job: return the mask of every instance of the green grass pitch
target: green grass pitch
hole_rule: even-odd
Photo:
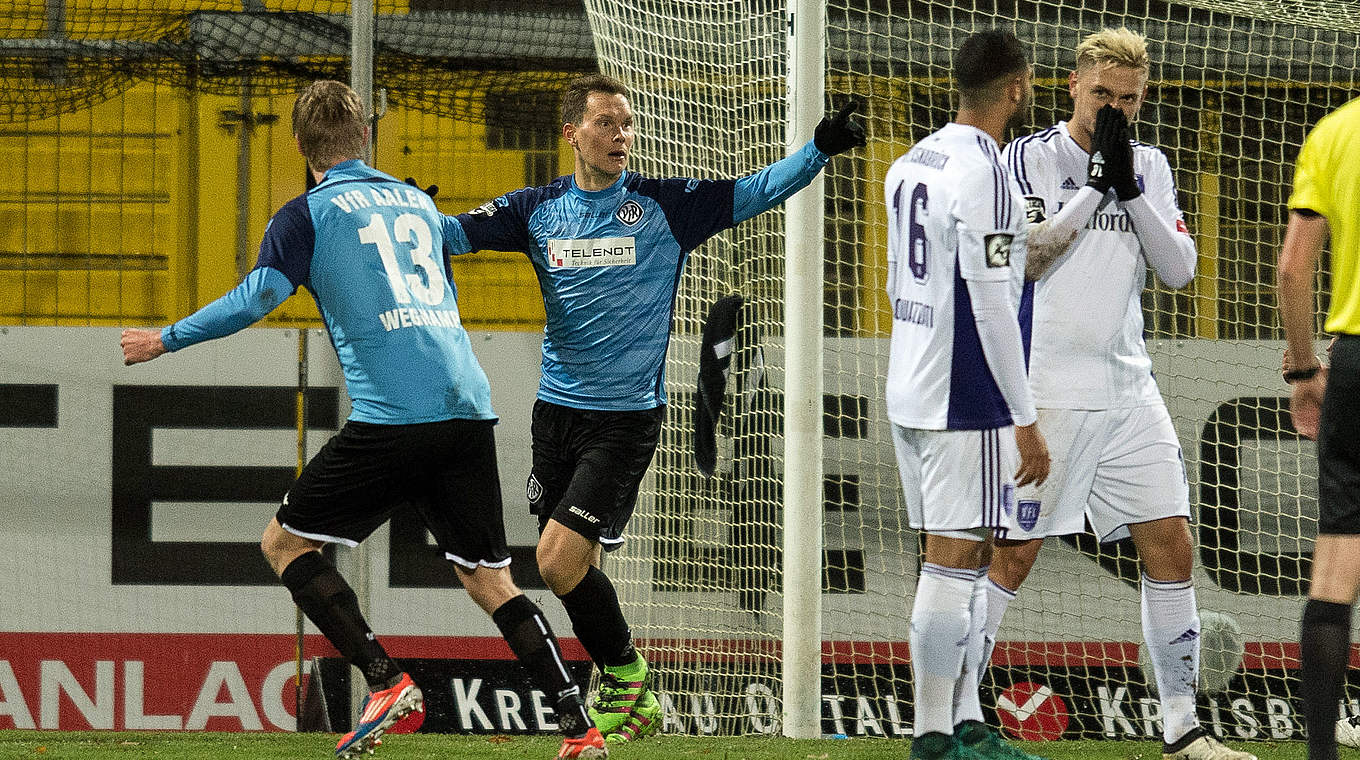
[[[296,760],[333,758],[333,748],[338,736],[312,734],[99,732],[67,732],[0,730],[0,760],[130,760],[135,757],[162,760]],[[727,738],[659,736],[631,745],[611,746],[611,757],[620,760],[906,760],[909,745],[906,741],[885,739],[797,740],[757,737]],[[560,740],[550,736],[523,737],[416,734],[389,736],[373,756],[373,760],[487,760],[554,759]],[[1154,742],[1068,741],[1022,744],[1026,750],[1054,760],[1160,760],[1160,745]],[[1255,743],[1230,742],[1235,747],[1255,753],[1262,760],[1304,760],[1305,748],[1303,742]]]

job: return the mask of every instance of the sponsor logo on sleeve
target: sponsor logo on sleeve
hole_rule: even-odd
[[[1025,211],[1028,222],[1032,224],[1037,224],[1045,220],[1045,204],[1043,199],[1039,197],[1028,196],[1024,198]]]
[[[489,201],[475,208],[469,212],[472,215],[479,215],[489,217],[493,216],[496,212],[499,204],[500,199],[493,201]]]
[[[623,224],[630,226],[638,222],[642,217],[644,213],[643,207],[636,200],[629,199],[620,206],[615,213],[616,219]]]
[[[1010,267],[1010,250],[1013,236],[1009,234],[993,234],[984,237],[986,262],[987,267],[992,268]]]
[[[1183,234],[1189,234],[1188,227],[1183,219],[1176,219],[1176,227],[1177,231]]]
[[[636,264],[635,237],[622,237],[576,240],[565,240],[549,239],[548,244],[547,259],[550,266],[554,268],[574,268],[620,266],[632,266]]]

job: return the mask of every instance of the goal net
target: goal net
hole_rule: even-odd
[[[979,3],[831,0],[826,7],[825,90],[829,108],[851,93],[865,98],[870,147],[831,160],[826,179],[823,303],[784,303],[782,210],[766,213],[696,250],[680,287],[669,371],[672,411],[626,550],[610,560],[637,636],[644,639],[666,697],[667,730],[695,733],[772,733],[781,730],[780,651],[785,634],[780,603],[781,476],[799,452],[783,449],[782,389],[807,380],[782,373],[784,308],[821,310],[825,337],[825,485],[821,700],[825,733],[909,737],[913,706],[907,624],[921,557],[918,535],[907,527],[882,397],[891,319],[886,297],[884,176],[892,160],[951,118],[950,58],[968,32],[995,26],[1014,30],[1029,46],[1036,74],[1035,102],[1024,132],[1039,130],[1071,115],[1066,83],[1080,37],[1106,26],[1128,26],[1148,36],[1154,67],[1136,135],[1166,152],[1200,257],[1195,281],[1175,292],[1150,279],[1144,295],[1147,346],[1181,441],[1191,490],[1197,551],[1194,575],[1204,626],[1200,709],[1205,726],[1230,738],[1285,739],[1303,736],[1297,696],[1297,624],[1316,524],[1315,447],[1292,432],[1278,370],[1282,344],[1273,295],[1274,263],[1282,236],[1293,159],[1309,126],[1349,98],[1359,42],[1346,4],[1317,2],[1283,7],[1257,2],[1136,2],[1102,7],[1079,2]],[[735,176],[756,170],[785,153],[787,25],[784,4],[767,0],[586,0],[601,68],[632,85],[639,129],[633,168],[652,175]],[[1154,681],[1140,663],[1138,571],[1133,546],[1081,537],[1050,540],[1005,620],[983,693],[990,720],[1019,738],[1157,738],[1162,734]],[[699,328],[711,302],[732,292],[745,298],[724,417],[718,425],[719,471],[707,479],[694,468],[692,429]]]

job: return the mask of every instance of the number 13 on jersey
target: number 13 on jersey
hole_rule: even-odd
[[[411,304],[413,294],[420,303],[430,306],[439,305],[445,298],[445,279],[442,266],[433,256],[433,237],[427,222],[416,214],[402,213],[393,220],[391,235],[382,214],[371,214],[369,225],[357,230],[360,241],[377,247],[394,299],[400,304]],[[397,242],[407,244],[406,253],[409,259],[408,270],[412,266],[424,274],[423,278],[417,273],[404,271],[393,242],[394,237]]]

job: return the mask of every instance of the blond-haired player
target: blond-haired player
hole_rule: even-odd
[[[1141,295],[1149,266],[1169,288],[1185,287],[1194,275],[1197,254],[1178,207],[1171,169],[1160,149],[1130,139],[1129,123],[1136,119],[1146,93],[1150,64],[1145,38],[1131,30],[1107,28],[1083,38],[1076,51],[1076,66],[1069,76],[1072,118],[1008,144],[1004,157],[1022,192],[1032,232],[1026,274],[1032,293],[1030,376],[1040,423],[1048,438],[1054,464],[1048,482],[1021,491],[1017,503],[1018,531],[1000,532],[989,573],[987,639],[993,643],[1005,609],[1032,568],[1045,536],[1081,533],[1088,519],[1101,542],[1133,537],[1142,566],[1142,624],[1161,700],[1165,760],[1254,760],[1254,756],[1227,748],[1200,725],[1194,708],[1200,645],[1200,624],[1193,585],[1188,493],[1180,444],[1156,384],[1144,343]]]

